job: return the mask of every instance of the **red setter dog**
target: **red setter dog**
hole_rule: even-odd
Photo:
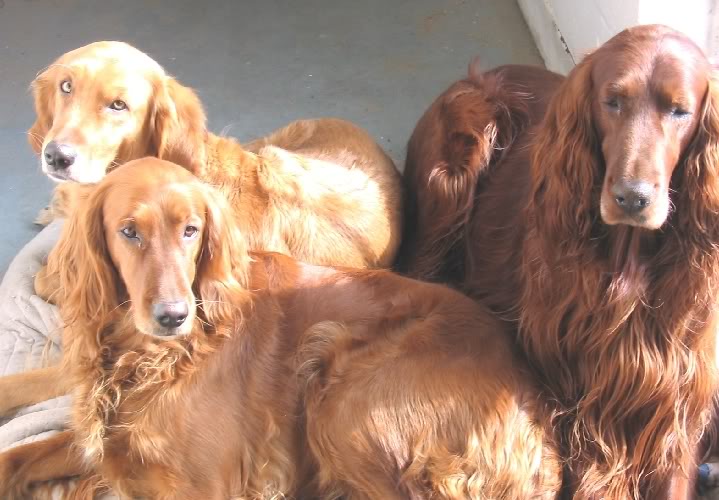
[[[498,68],[482,74],[472,67],[469,78],[454,84],[439,97],[420,120],[409,143],[406,180],[410,194],[410,229],[403,250],[407,271],[413,276],[454,283],[518,327],[519,337],[552,402],[574,498],[688,498],[697,444],[710,416],[717,382],[715,312],[719,269],[719,84],[704,53],[683,35],[663,26],[639,26],[622,32],[587,57],[565,79],[542,69],[515,66]]]
[[[189,499],[346,497],[361,499],[444,498],[555,498],[561,483],[561,465],[553,439],[538,422],[546,421],[536,388],[512,347],[511,332],[476,302],[443,286],[413,281],[385,271],[347,270],[306,265],[279,254],[249,254],[225,198],[177,165],[150,157],[129,163],[109,173],[66,225],[60,244],[72,246],[80,267],[61,273],[68,299],[59,306],[66,322],[64,358],[74,391],[73,428],[47,440],[18,447],[0,455],[0,496],[27,488],[28,482],[94,471],[116,491],[128,497]]]

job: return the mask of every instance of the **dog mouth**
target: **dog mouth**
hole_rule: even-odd
[[[649,230],[656,230],[661,228],[669,217],[669,210],[661,207],[653,208],[634,214],[629,214],[617,208],[611,200],[603,196],[600,205],[600,213],[602,221],[606,224],[612,226],[624,225]],[[658,205],[668,205],[668,203],[663,203],[659,202]]]
[[[183,337],[189,334],[188,328],[177,327],[179,328],[153,328],[151,335],[160,338],[168,340]]]
[[[102,162],[88,162],[78,159],[74,164],[65,168],[56,168],[49,165],[43,160],[41,163],[41,170],[49,179],[56,183],[63,183],[68,182],[80,184],[98,184],[110,169],[110,168]]]
[[[189,336],[193,329],[192,325],[194,321],[194,315],[181,325],[175,326],[163,326],[149,317],[138,316],[135,314],[133,319],[130,320],[135,330],[140,334],[153,339],[157,342],[173,340],[178,340]]]
[[[188,336],[191,332],[191,328],[184,324],[177,327],[165,327],[158,325],[153,322],[148,322],[148,324],[137,324],[135,325],[138,331],[148,336],[156,339],[159,341],[179,339]]]
[[[74,180],[66,174],[65,173],[61,173],[49,171],[47,171],[46,174],[50,179],[58,183],[71,182]]]
[[[185,337],[191,333],[195,316],[194,311],[189,313],[186,320],[177,326],[163,325],[153,319],[146,319],[143,321],[136,322],[136,327],[140,332],[160,340],[168,340],[177,339]]]

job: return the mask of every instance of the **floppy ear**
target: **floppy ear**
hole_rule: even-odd
[[[680,185],[676,189],[678,194],[677,211],[678,223],[674,225],[676,229],[695,239],[703,236],[709,250],[719,237],[719,176],[719,76],[714,69],[714,74],[710,75],[708,88],[702,109],[698,129],[686,152],[684,163],[678,172]]]
[[[247,250],[246,242],[238,229],[234,214],[223,196],[209,186],[201,185],[200,188],[206,202],[206,221],[203,233],[202,249],[198,261],[198,272],[195,282],[196,294],[200,299],[200,308],[203,312],[206,320],[213,325],[227,324],[237,312],[236,308],[238,296],[247,292],[249,267],[251,259]]]
[[[553,246],[579,241],[589,241],[598,193],[595,188],[601,181],[602,156],[594,128],[592,107],[593,89],[591,74],[594,57],[589,55],[571,71],[552,99],[538,133],[537,142],[532,155],[532,194],[527,216],[535,218],[537,230],[543,241],[551,241]]]
[[[106,186],[100,186],[93,191],[88,198],[84,199],[72,213],[64,226],[59,242],[50,253],[48,259],[48,273],[57,275],[60,286],[59,304],[63,313],[63,321],[70,325],[77,323],[84,326],[93,325],[99,326],[118,305],[118,291],[115,284],[120,282],[110,257],[106,243],[103,219],[103,202],[107,190]]]
[[[195,174],[201,174],[206,159],[205,148],[207,134],[206,125],[206,117],[202,106],[197,96],[192,89],[183,86],[172,78],[166,77],[156,90],[154,117],[154,141],[157,156],[182,166]]]
[[[52,126],[54,110],[56,91],[54,87],[54,82],[50,77],[50,70],[47,70],[35,78],[31,84],[31,88],[33,96],[36,115],[35,121],[28,131],[28,142],[36,154],[40,154],[45,136]]]

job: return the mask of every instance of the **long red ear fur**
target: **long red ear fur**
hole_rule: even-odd
[[[43,142],[48,131],[52,128],[56,92],[53,86],[53,82],[50,77],[50,70],[46,70],[35,78],[31,85],[34,102],[36,117],[35,121],[28,131],[28,142],[36,154],[40,154]]]
[[[202,175],[206,159],[206,146],[207,136],[205,112],[197,96],[193,90],[180,84],[172,78],[166,77],[156,90],[154,116],[154,138],[158,157],[180,165],[197,175]]]
[[[594,191],[596,180],[600,178],[600,163],[601,154],[593,126],[591,69],[593,59],[591,53],[573,70],[553,97],[539,133],[532,160],[532,196],[526,216],[536,219],[536,227],[543,241],[550,242],[552,246],[575,241],[588,241],[593,223],[591,215],[598,196]]]
[[[688,149],[682,174],[681,183],[677,190],[680,197],[676,205],[682,208],[676,211],[680,221],[674,226],[686,237],[691,235],[694,239],[701,235],[705,237],[704,248],[711,249],[719,233],[719,219],[716,215],[719,211],[719,75],[715,68],[710,76],[709,85],[702,111],[701,120],[696,135]]]
[[[248,276],[251,259],[244,239],[237,228],[235,217],[226,200],[210,186],[202,186],[206,204],[206,224],[203,234],[202,250],[199,258],[196,282],[196,294],[200,297],[201,309],[208,323],[214,325],[225,325],[231,322],[238,312],[236,308],[238,297],[243,296],[248,287]]]
[[[117,284],[119,279],[110,258],[106,243],[103,219],[103,201],[106,189],[101,187],[97,189],[74,210],[64,227],[60,239],[48,257],[47,272],[58,276],[60,288],[58,302],[61,306],[63,321],[67,324],[93,325],[101,323],[118,304]]]

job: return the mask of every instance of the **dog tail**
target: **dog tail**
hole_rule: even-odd
[[[333,372],[333,367],[342,362],[342,358],[349,353],[353,340],[352,333],[344,324],[330,321],[324,321],[314,325],[305,332],[298,354],[298,372],[299,380],[304,383],[305,389],[304,394],[306,406],[316,404],[322,400],[322,396],[329,383],[329,373]]]
[[[482,179],[503,157],[527,122],[526,93],[507,82],[502,69],[482,72],[479,59],[475,58],[469,64],[467,77],[455,83],[439,97],[419,122],[408,147],[406,170],[418,178],[407,188],[407,218],[415,223],[407,225],[400,258],[408,268],[398,268],[414,277],[432,281],[436,279],[463,280],[464,250],[461,243],[466,226],[473,211],[475,196]],[[439,150],[428,153],[426,143],[431,138]],[[455,263],[450,269],[448,262]]]

